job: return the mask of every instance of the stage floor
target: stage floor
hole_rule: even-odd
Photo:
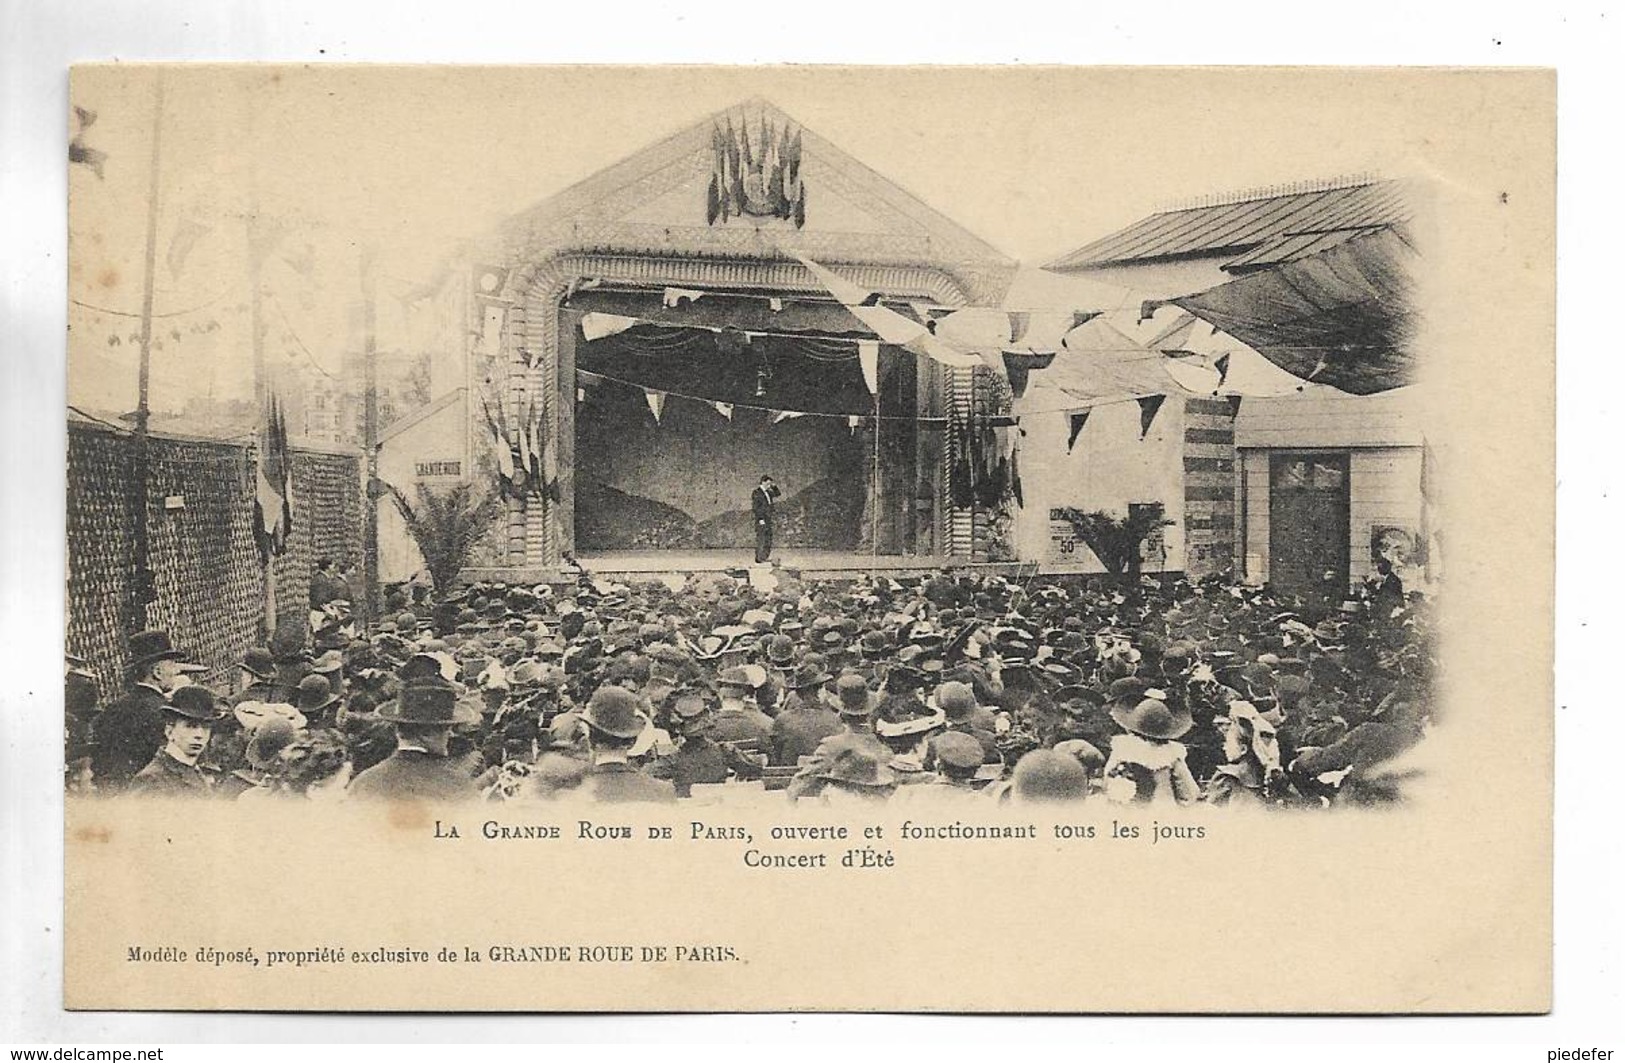
[[[948,568],[1027,579],[1036,573],[1055,575],[1088,575],[1091,571],[1077,565],[1043,565],[1033,562],[975,562],[967,559],[939,556],[876,556],[835,551],[786,549],[772,557],[777,569],[810,580],[851,580],[870,574],[904,576]],[[595,577],[630,580],[749,569],[754,561],[752,551],[712,550],[681,551],[647,550],[582,553],[576,556],[583,569]],[[460,577],[466,582],[499,580],[513,583],[567,582],[572,578],[556,568],[530,566],[503,568],[469,568]]]
[[[775,552],[772,559],[777,568],[811,579],[851,579],[870,573],[889,574],[921,573],[949,567],[1013,573],[1030,571],[1034,566],[1017,562],[995,563],[973,563],[961,558],[926,556],[869,555],[835,551],[787,549]],[[576,560],[592,574],[613,577],[645,576],[745,569],[753,564],[753,552],[729,550],[673,551],[650,550],[646,551],[620,551],[580,554]]]

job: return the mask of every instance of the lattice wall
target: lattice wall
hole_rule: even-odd
[[[148,605],[148,625],[168,629],[177,645],[210,670],[202,680],[226,685],[247,647],[263,641],[264,577],[252,534],[254,447],[239,444],[154,437],[149,444],[149,548],[158,599]],[[132,492],[132,436],[112,429],[75,423],[69,429],[67,538],[68,542],[67,650],[88,658],[101,679],[103,696],[116,695],[123,683],[129,595],[134,576]],[[308,606],[309,576],[316,556],[360,561],[363,498],[359,455],[294,450],[293,458],[294,525],[288,552],[276,561],[278,609],[303,615]],[[182,505],[167,509],[165,497],[178,497]]]

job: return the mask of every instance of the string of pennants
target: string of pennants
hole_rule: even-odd
[[[676,398],[710,407],[727,420],[732,420],[735,410],[741,408],[773,414],[769,427],[794,419],[808,417],[844,420],[852,432],[863,422],[882,420],[905,420],[927,423],[946,423],[953,419],[943,416],[915,416],[835,413],[790,410],[758,405],[728,402],[651,388],[622,379],[591,371],[577,369],[577,403],[586,401],[586,384],[610,383],[640,390],[656,423],[660,423],[669,399]],[[1095,404],[1100,407],[1133,400],[1140,408],[1140,440],[1146,439],[1167,397],[1164,393]],[[1068,428],[1067,451],[1071,453],[1093,407],[1074,410],[1044,411],[1061,413],[1067,418]],[[1030,412],[994,418],[1008,427],[1019,427],[1023,418],[1035,416]],[[1230,397],[1233,415],[1239,407],[1240,395]],[[487,420],[495,432],[500,431],[488,411]]]

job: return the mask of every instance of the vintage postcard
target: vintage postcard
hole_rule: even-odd
[[[70,1009],[487,1011],[1543,1012],[1551,1002],[1555,75],[1543,70],[709,67],[507,68],[104,64],[73,69],[69,183],[65,1002]]]

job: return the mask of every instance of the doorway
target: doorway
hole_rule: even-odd
[[[1272,453],[1270,461],[1270,538],[1269,583],[1278,590],[1327,604],[1341,601],[1349,588],[1349,531],[1350,523],[1349,457],[1348,453]]]

